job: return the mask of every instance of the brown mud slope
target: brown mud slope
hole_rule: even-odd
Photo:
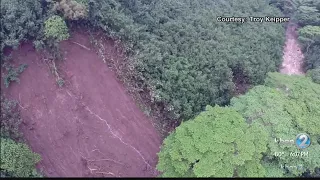
[[[290,75],[295,74],[299,75],[304,74],[303,67],[303,63],[304,56],[301,50],[301,48],[298,41],[297,26],[296,24],[290,23],[287,28],[286,33],[286,41],[283,53],[284,53],[282,67],[280,70],[281,73]]]
[[[38,168],[43,170],[46,176],[53,177],[93,177],[112,177],[137,176],[141,177],[158,175],[155,169],[160,143],[160,138],[152,124],[135,104],[132,98],[127,95],[124,88],[117,80],[115,75],[92,49],[88,36],[81,33],[75,33],[71,39],[61,44],[61,48],[64,52],[65,61],[60,64],[61,72],[66,82],[64,87],[59,88],[48,66],[33,49],[31,44],[23,44],[18,51],[13,52],[13,58],[16,63],[26,63],[29,67],[21,74],[20,83],[12,83],[9,89],[4,89],[7,97],[19,100],[23,119],[22,130],[31,148],[42,156],[42,161],[38,164]],[[112,42],[106,42],[106,57],[113,58],[120,58]],[[72,42],[81,43],[92,50],[84,48]]]

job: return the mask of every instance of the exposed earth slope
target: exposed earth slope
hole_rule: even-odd
[[[299,44],[297,30],[297,25],[293,23],[290,23],[287,28],[286,33],[286,41],[285,46],[283,52],[284,53],[283,58],[282,68],[280,70],[281,73],[286,74],[292,75],[293,74],[304,74],[303,68],[304,58],[301,48]]]
[[[22,44],[18,50],[13,52],[13,59],[15,63],[23,63],[28,64],[28,68],[23,72],[20,78],[20,83],[12,83],[9,89],[3,88],[5,94],[9,97],[20,101],[21,113],[23,121],[22,130],[28,143],[34,151],[42,156],[42,161],[38,164],[38,168],[43,170],[45,175],[51,177],[71,177],[94,176],[117,177],[132,176],[155,176],[157,173],[154,168],[157,162],[157,154],[161,143],[160,138],[152,124],[140,110],[131,97],[127,95],[123,86],[117,80],[115,75],[98,56],[90,45],[88,35],[81,33],[74,33],[70,40],[66,41],[61,44],[65,59],[60,65],[60,71],[65,80],[65,85],[60,89],[48,66],[30,44]],[[105,43],[106,58],[121,58],[112,41]],[[91,48],[89,50],[77,45],[73,41]]]

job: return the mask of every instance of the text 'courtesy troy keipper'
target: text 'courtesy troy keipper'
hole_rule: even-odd
[[[215,19],[219,22],[234,23],[244,23],[249,22],[262,23],[266,22],[273,23],[285,23],[290,21],[290,18],[288,17],[274,17],[270,16],[258,17],[254,16],[244,17],[233,17],[235,16],[229,17],[219,16]]]

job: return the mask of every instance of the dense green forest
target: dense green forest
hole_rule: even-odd
[[[112,23],[106,27],[110,11],[106,10],[112,6],[104,1],[100,1],[93,5],[93,19],[98,20],[97,25],[108,31],[111,26],[110,34],[120,34],[120,36],[133,43],[133,49],[137,51],[131,63],[135,69],[134,81],[138,83],[136,87],[148,93],[149,97],[155,106],[164,107],[163,112],[168,118],[173,120],[189,118],[200,112],[208,104],[218,104],[223,105],[227,104],[234,93],[235,87],[233,80],[239,76],[243,77],[242,81],[254,84],[262,83],[268,71],[276,71],[281,61],[284,27],[280,24],[266,24],[258,25],[251,23],[237,24],[216,22],[215,18],[221,14],[226,15],[242,16],[253,15],[260,16],[271,15],[281,15],[280,11],[263,1],[251,0],[241,3],[234,0],[226,1],[217,1],[205,0],[201,1],[183,0],[173,1],[169,0],[155,1],[134,1],[122,1],[112,4],[126,17],[123,23],[118,21]],[[123,15],[117,15],[117,21]],[[120,31],[113,32],[120,27]]]
[[[320,117],[320,85],[312,82],[310,78],[301,76],[289,76],[276,73],[271,73],[267,78],[265,84],[254,87],[246,94],[232,99],[229,107],[207,106],[206,110],[193,119],[181,124],[174,133],[170,134],[165,140],[161,151],[159,154],[159,160],[158,169],[163,172],[163,177],[293,177],[300,176],[307,171],[309,175],[316,176],[320,169],[320,159],[319,155],[320,143],[320,122],[318,118]],[[293,157],[288,153],[280,157],[275,156],[274,152],[296,152],[297,148],[293,146],[284,146],[274,142],[274,138],[281,137],[285,139],[289,139],[296,136],[300,132],[307,132],[315,140],[308,150],[310,156],[306,158],[301,158]],[[280,169],[281,165],[286,164],[295,164],[298,163],[304,168],[303,170],[293,169]]]
[[[272,153],[283,148],[270,143],[275,136],[290,137],[302,131],[309,133],[313,138],[319,138],[320,133],[318,116],[320,117],[319,91],[320,75],[320,3],[316,0],[248,0],[244,1],[234,0],[50,0],[1,0],[1,28],[0,32],[1,46],[1,64],[5,69],[4,81],[8,87],[10,82],[19,81],[18,77],[26,66],[14,67],[10,64],[10,55],[3,55],[6,48],[17,48],[23,41],[32,41],[37,50],[46,49],[51,53],[54,60],[60,59],[59,42],[68,39],[73,27],[77,26],[87,31],[100,30],[125,45],[127,58],[124,63],[122,78],[129,80],[132,87],[147,103],[154,114],[161,113],[161,121],[176,122],[183,122],[175,131],[167,137],[159,155],[158,169],[166,176],[182,177],[251,176],[263,177],[302,176],[302,172],[279,169],[280,164],[294,162],[293,158],[275,158]],[[1,102],[1,157],[7,157],[1,160],[1,176],[10,176],[27,177],[40,176],[33,166],[40,160],[39,155],[33,153],[18,132],[20,118],[14,102],[3,98]],[[300,26],[299,37],[305,57],[307,77],[291,77],[268,72],[276,72],[281,64],[284,41],[285,24],[273,23],[223,23],[215,21],[217,16],[235,16],[239,17],[258,16],[289,16]],[[313,176],[319,172],[320,159],[316,156],[320,148],[319,142],[315,142],[309,152],[313,156],[303,160],[302,164],[307,168],[303,173]],[[237,94],[236,87],[240,84],[245,84],[253,88],[246,94],[239,97],[233,97]]]

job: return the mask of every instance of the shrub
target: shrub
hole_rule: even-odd
[[[320,84],[320,68],[316,68],[318,69],[309,70],[307,74],[310,78],[311,77],[314,82]]]
[[[20,115],[17,108],[17,102],[15,101],[10,100],[6,99],[2,94],[1,96],[1,115],[0,124],[1,126],[0,131],[0,135],[1,137],[10,138],[17,140],[20,140],[21,136],[22,137],[20,132],[19,131],[19,125],[21,124],[21,120]]]
[[[15,68],[11,65],[8,65],[6,66],[7,74],[3,77],[5,86],[8,88],[11,82],[17,81],[15,82],[20,82],[20,79],[18,78],[21,73],[27,68],[27,65],[25,64],[21,64],[19,67]]]
[[[57,2],[56,1],[53,7],[53,10],[56,11],[61,12],[66,19],[75,20],[86,18],[88,14],[88,10],[86,6],[85,7],[84,2],[79,2],[72,0],[61,0]]]
[[[66,40],[70,37],[69,36],[68,28],[65,22],[60,16],[55,15],[53,16],[52,16],[47,20],[45,22],[44,34],[46,39],[53,40],[59,42],[65,40]]]
[[[38,51],[44,49],[45,45],[45,43],[41,40],[35,40],[37,41],[33,41],[33,44],[36,50]]]
[[[1,152],[0,169],[3,170],[11,175],[11,176],[16,177],[27,177],[34,176],[38,174],[35,168],[35,164],[39,162],[41,158],[40,159],[40,155],[33,153],[26,144],[21,143],[17,143],[10,139],[4,138],[1,137]]]

